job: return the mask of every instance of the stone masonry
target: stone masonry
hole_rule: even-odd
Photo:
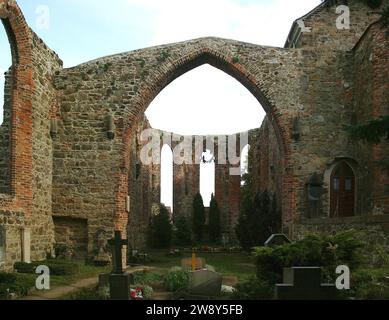
[[[336,6],[342,1],[326,1],[300,19],[311,32],[304,32],[296,19],[284,48],[276,48],[211,37],[143,49],[105,57],[64,70],[61,60],[28,26],[15,0],[0,0],[0,17],[9,37],[13,64],[6,75],[4,121],[0,129],[0,225],[5,231],[5,261],[0,263],[0,269],[12,270],[13,262],[28,259],[21,252],[31,251],[31,260],[41,260],[53,253],[54,243],[74,242],[78,256],[93,259],[100,249],[99,244],[112,237],[114,230],[119,230],[128,235],[130,247],[143,247],[150,218],[160,200],[160,168],[158,164],[145,165],[140,160],[140,153],[145,143],[140,137],[143,130],[151,127],[143,114],[155,97],[170,83],[185,73],[204,64],[209,64],[234,77],[254,95],[268,114],[261,128],[250,133],[249,143],[253,154],[255,182],[258,191],[268,190],[276,193],[283,216],[283,230],[292,238],[298,237],[302,230],[339,225],[339,220],[329,218],[329,179],[338,161],[346,161],[356,175],[356,197],[355,216],[349,221],[363,227],[372,225],[387,231],[389,222],[389,179],[376,162],[388,156],[388,143],[372,146],[351,140],[344,127],[353,123],[361,123],[388,114],[389,98],[389,40],[377,21],[379,11],[389,4],[389,0],[383,0],[380,8],[371,9],[362,1],[348,1],[352,21],[350,29],[340,30],[336,28]],[[239,212],[240,194],[240,178],[228,175],[227,166],[216,166],[216,197],[224,213],[223,226],[231,234]],[[174,167],[175,206],[179,212],[187,211],[189,200],[198,188],[198,169],[193,166],[183,165]],[[307,185],[314,174],[321,176],[323,192],[313,215],[312,207],[307,198]],[[27,229],[31,234],[31,241],[27,242],[19,235]]]

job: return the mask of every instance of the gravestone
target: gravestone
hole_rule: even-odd
[[[26,263],[31,263],[31,230],[27,228],[23,228],[21,231],[22,247],[22,261]]]
[[[96,253],[94,259],[94,264],[98,266],[105,266],[109,265],[110,261],[110,257],[107,251],[106,234],[107,233],[103,230],[98,230],[95,235],[96,251]]]
[[[203,296],[212,297],[220,295],[222,287],[222,278],[221,274],[207,270],[200,270],[198,271],[194,271],[189,274],[189,283],[188,290],[189,294]]]
[[[0,227],[0,264],[5,262],[6,257],[5,246],[5,228],[1,226]]]
[[[291,268],[285,268],[283,277],[284,279],[284,284],[276,284],[276,299],[281,300],[333,300],[337,298],[337,290],[334,284],[321,284],[321,268],[317,267],[295,267]]]
[[[115,231],[115,237],[108,242],[112,249],[113,263],[113,269],[109,277],[110,292],[110,296],[111,300],[130,300],[130,278],[129,274],[124,272],[123,270],[122,247],[127,245],[127,240],[122,239],[120,231]]]
[[[291,243],[291,240],[284,234],[272,234],[264,244],[264,246],[269,247],[278,246],[286,244]]]

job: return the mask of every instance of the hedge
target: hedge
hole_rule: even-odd
[[[78,273],[80,269],[78,264],[70,262],[57,260],[49,260],[47,261],[27,263],[19,262],[14,264],[15,270],[19,273],[33,274],[38,266],[43,265],[47,266],[50,270],[50,274],[60,276],[69,275],[73,275]]]

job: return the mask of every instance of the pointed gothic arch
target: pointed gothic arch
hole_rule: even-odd
[[[255,69],[249,61],[244,61],[237,58],[242,44],[236,41],[214,38],[203,38],[181,43],[145,49],[135,53],[148,57],[139,67],[148,69],[143,72],[144,77],[136,92],[125,108],[122,114],[123,142],[125,146],[123,153],[123,167],[127,168],[126,155],[131,135],[135,124],[139,122],[150,104],[163,89],[173,81],[182,75],[201,65],[208,64],[230,75],[248,89],[259,102],[267,114],[269,121],[273,126],[281,152],[283,170],[281,194],[285,232],[292,231],[289,228],[297,216],[297,207],[295,199],[297,198],[297,180],[294,174],[291,159],[292,150],[291,125],[289,113],[280,112],[284,105],[277,105],[278,95],[274,92],[283,87],[284,83],[277,68],[291,60],[283,60],[287,57],[268,59],[278,53],[273,49],[252,45],[244,44],[249,50],[256,52],[258,61]],[[123,213],[121,207],[117,206],[116,214],[119,218]],[[118,185],[117,200],[119,204],[121,186]],[[258,66],[265,72],[258,72]],[[274,80],[278,87],[274,90]],[[117,56],[117,59],[123,59],[123,56]],[[128,53],[129,57],[134,53]]]

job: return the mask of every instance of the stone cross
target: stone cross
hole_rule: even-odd
[[[122,274],[124,273],[123,268],[122,251],[122,247],[127,245],[127,239],[122,239],[121,232],[119,231],[115,231],[115,235],[113,239],[109,240],[108,243],[111,247],[112,248],[113,260],[113,269],[112,274]]]
[[[321,284],[321,268],[317,267],[293,267],[293,268],[284,268],[284,284],[276,284],[276,299],[281,300],[332,300],[337,298],[337,291],[334,284]]]

